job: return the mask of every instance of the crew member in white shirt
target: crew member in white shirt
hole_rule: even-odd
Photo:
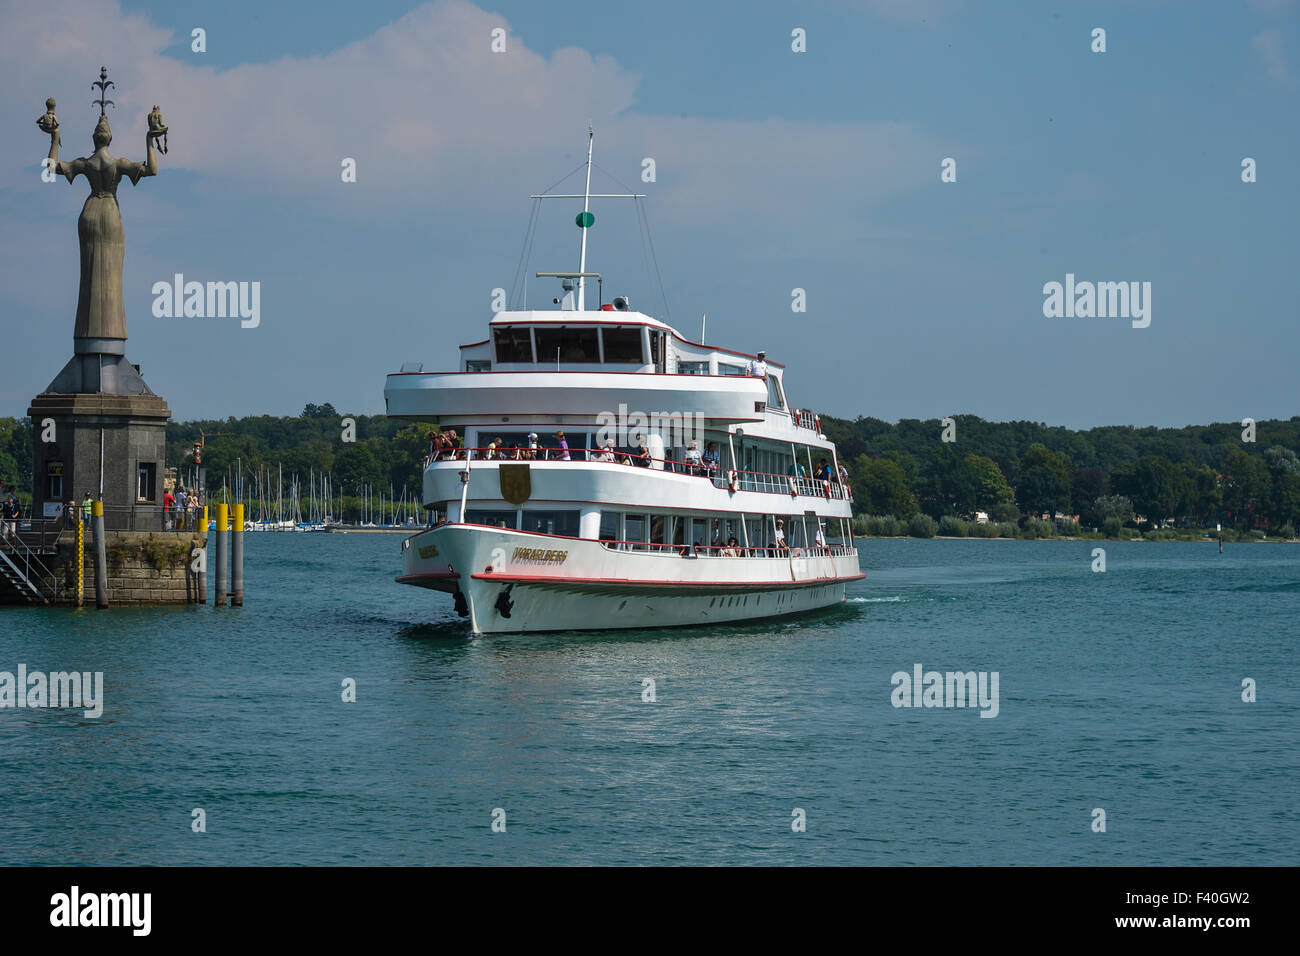
[[[765,351],[760,350],[757,354],[757,357],[748,363],[746,374],[753,377],[767,378],[767,364],[765,360]]]

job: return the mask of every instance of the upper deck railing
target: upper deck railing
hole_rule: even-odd
[[[632,467],[651,468],[656,461],[661,467],[653,470],[708,478],[716,488],[734,491],[747,491],[852,501],[851,488],[836,477],[819,478],[802,475],[779,475],[765,472],[722,469],[718,461],[705,458],[685,461],[614,451],[578,448],[567,449],[550,447],[499,449],[490,446],[486,448],[462,448],[427,455],[424,460],[425,466],[438,462],[464,461],[495,462],[566,461],[580,463],[617,463]]]
[[[791,409],[790,414],[792,423],[796,426],[815,431],[820,434],[821,431],[819,417],[809,410]]]
[[[858,550],[852,546],[837,544],[802,546],[746,546],[740,543],[686,544],[667,544],[644,542],[633,542],[610,539],[597,539],[608,550],[636,552],[649,552],[682,557],[732,557],[797,559],[809,557],[832,557],[856,554]]]

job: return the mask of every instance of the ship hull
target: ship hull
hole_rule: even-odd
[[[847,583],[863,578],[853,549],[797,551],[778,557],[735,557],[706,554],[683,556],[678,549],[633,550],[592,540],[559,537],[467,524],[449,524],[414,535],[403,542],[403,572],[397,582],[459,595],[457,602],[475,634],[658,628],[733,623],[805,613],[842,604]]]

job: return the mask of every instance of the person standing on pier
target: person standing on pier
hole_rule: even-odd
[[[0,515],[2,519],[2,532],[0,536],[7,540],[17,540],[18,524],[21,517],[21,508],[15,495],[10,492],[3,506],[3,511]]]

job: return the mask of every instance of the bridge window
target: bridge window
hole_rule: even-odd
[[[533,363],[533,358],[531,337],[529,328],[511,328],[494,329],[496,353],[496,360],[500,363]]]
[[[719,362],[718,367],[718,372],[720,375],[743,376],[746,372],[746,367],[738,366]]]
[[[579,510],[551,511],[532,511],[524,510],[522,514],[522,530],[528,532],[539,532],[547,534],[577,537],[579,533]]]
[[[702,362],[678,362],[678,371],[682,374],[705,375],[709,374],[709,363],[706,361]]]
[[[641,329],[635,328],[603,328],[602,333],[604,348],[604,362],[609,363],[624,363],[643,364]]]
[[[464,521],[468,523],[487,525],[493,527],[503,527],[509,529],[516,529],[516,512],[512,510],[484,510],[466,509]]]
[[[537,327],[535,332],[539,362],[546,363],[558,360],[563,363],[599,363],[597,332],[596,328],[547,328]]]
[[[782,392],[779,381],[775,375],[769,373],[767,378],[768,398],[768,406],[777,409],[781,409],[785,408]]]

